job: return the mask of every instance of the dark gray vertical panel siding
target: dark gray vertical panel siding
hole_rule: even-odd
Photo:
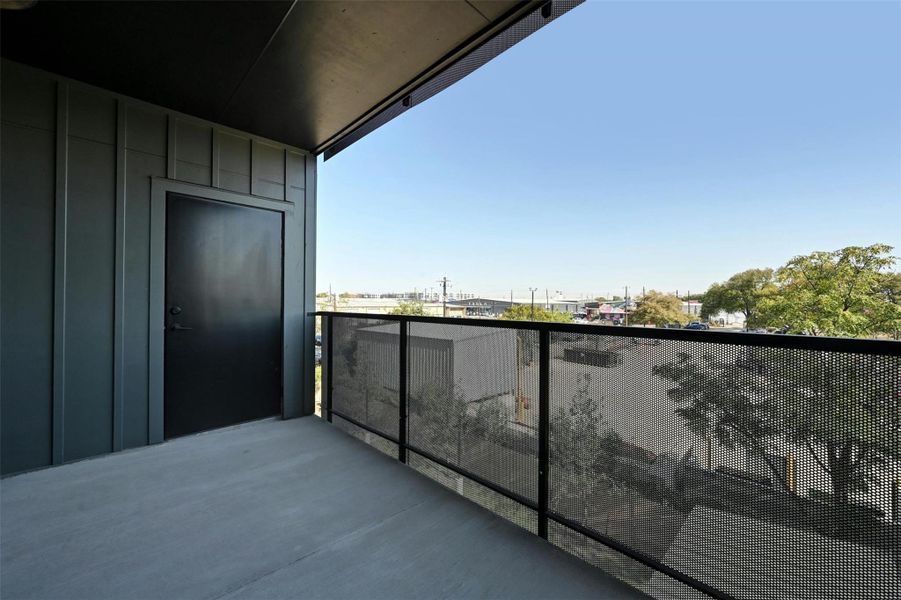
[[[303,414],[310,415],[314,413],[315,407],[314,380],[315,376],[313,339],[315,335],[315,318],[309,315],[316,311],[315,297],[316,259],[316,227],[317,199],[316,188],[317,166],[315,157],[304,156],[303,166],[304,198],[303,258],[304,264],[303,287],[302,291],[304,320],[303,337],[306,350],[303,368],[303,383],[304,397]]]
[[[138,106],[129,105],[126,110],[127,116],[126,149],[133,150],[165,158],[167,154],[167,116],[163,111],[153,110]]]
[[[149,285],[149,233],[151,177],[164,177],[166,168],[165,157],[128,150],[126,156],[126,193],[127,201],[126,224],[126,265],[125,299],[126,305],[124,374],[125,372],[123,442],[125,448],[141,446],[148,443],[148,333],[149,309],[148,303]]]
[[[286,199],[294,204],[293,210],[285,215],[284,246],[284,315],[285,337],[284,341],[285,363],[303,365],[310,358],[303,343],[303,323],[304,317],[302,300],[303,292],[303,202],[303,190],[295,187],[288,187]],[[283,409],[285,417],[295,417],[303,414],[303,370],[284,371],[284,386]],[[295,166],[297,162],[289,159],[288,165]],[[296,340],[301,343],[292,344],[290,340]]]
[[[64,459],[64,435],[65,377],[66,297],[67,207],[68,130],[69,83],[59,82],[57,89],[57,96],[54,213],[54,286],[53,299],[54,313],[52,350],[53,356],[52,405],[52,464],[61,464]]]
[[[115,143],[116,103],[111,97],[71,87],[69,108],[68,175],[67,184],[66,307],[64,460],[71,460],[112,451],[114,315],[115,201],[116,164]]]
[[[69,135],[113,146],[116,142],[116,100],[110,96],[80,88],[76,86],[70,86],[69,95]]]
[[[303,191],[306,186],[306,159],[305,155],[288,150],[286,159],[287,163],[286,175],[287,175],[289,190],[298,190]],[[288,200],[297,202],[299,205],[303,200],[302,193],[298,199],[292,195]]]
[[[137,447],[148,444],[148,394],[149,244],[151,177],[164,177],[166,173],[167,133],[167,119],[165,113],[132,106],[127,107],[126,153],[125,278],[124,365],[123,448]]]
[[[236,192],[251,193],[251,140],[223,132],[218,135],[219,147],[219,187]]]
[[[302,377],[312,389],[312,368],[302,374],[299,364],[312,361],[312,345],[296,343],[301,332],[312,340],[312,319],[305,318],[297,298],[313,298],[315,220],[313,191],[316,162],[302,153],[226,130],[204,123],[76,83],[57,80],[54,76],[3,60],[1,91],[2,175],[0,313],[3,335],[0,344],[0,424],[2,432],[0,471],[4,474],[109,452],[121,446],[113,440],[115,416],[122,447],[137,447],[153,441],[149,416],[150,265],[151,178],[167,176],[206,186],[218,179],[219,188],[293,202],[285,220],[294,224],[286,237],[286,338],[286,391],[285,417],[312,412],[312,399],[300,394]],[[114,389],[120,390],[119,413],[114,415]],[[116,351],[117,322],[120,346]]]
[[[13,106],[3,96],[3,123],[0,127],[0,153],[3,157],[3,173],[0,179],[0,259],[2,263],[0,279],[0,328],[2,335],[0,346],[0,426],[0,472],[7,473],[40,467],[51,463],[52,413],[53,264],[55,134],[51,131],[8,123],[6,109]],[[49,89],[51,120],[54,115],[55,85]]]
[[[212,184],[212,127],[176,118],[175,129],[175,150],[176,154],[175,169],[175,179],[207,186]]]
[[[284,148],[276,147],[256,140],[253,145],[252,158],[252,194],[278,200],[285,200],[285,180],[286,154]]]
[[[53,247],[55,199],[56,82],[16,65],[3,66],[0,87],[0,153],[3,159],[0,183],[0,356],[0,473],[9,473],[44,466],[52,461],[52,368],[54,255]]]
[[[114,365],[113,380],[114,384],[113,399],[113,451],[123,450],[124,394],[124,329],[125,307],[124,287],[125,235],[125,212],[126,207],[125,186],[126,167],[125,156],[126,152],[125,143],[127,111],[125,101],[117,101],[116,146],[116,174],[115,243],[114,276],[115,280],[114,303]]]
[[[13,63],[4,62],[0,74],[2,74],[2,85],[0,85],[0,117],[5,122],[48,131],[56,131],[56,99],[57,87],[56,82],[40,73]]]

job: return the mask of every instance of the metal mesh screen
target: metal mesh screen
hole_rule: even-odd
[[[583,535],[565,526],[551,521],[548,528],[548,540],[553,544],[582,560],[635,587],[649,593],[652,597],[664,600],[678,598],[682,600],[709,600],[709,596],[661,573],[648,566],[621,553],[608,546]],[[653,577],[654,583],[653,590],[649,589],[648,583]]]
[[[806,338],[674,332],[624,329],[525,324],[520,328],[446,320],[406,318],[398,320],[342,316],[333,318],[330,359],[334,420],[341,428],[453,490],[529,530],[547,536],[550,542],[657,598],[693,599],[711,595],[734,598],[871,599],[901,597],[901,362],[897,344],[844,340],[824,342]],[[400,431],[400,341],[406,339],[406,431]],[[547,487],[538,471],[547,459]]]
[[[342,431],[352,436],[385,454],[395,459],[398,454],[398,448],[397,444],[345,420],[338,416],[334,416],[332,423]]]
[[[520,503],[479,484],[473,480],[417,454],[411,453],[408,457],[408,465],[421,473],[488,510],[533,533],[537,533],[537,512],[530,508]]]
[[[901,390],[901,362],[897,357],[590,334],[550,333],[549,511],[619,542],[736,598],[898,598],[901,529],[897,521],[897,491],[901,453],[899,394]],[[612,554],[596,553],[593,561],[658,598],[694,598],[698,593],[652,570],[626,568]]]
[[[466,325],[411,322],[408,336],[408,442],[412,448],[422,450],[466,471],[473,473],[532,502],[537,502],[538,416],[538,337],[537,332]]]
[[[335,412],[345,415],[394,438],[398,437],[399,349],[399,336],[400,326],[399,322],[364,318],[335,318],[333,326],[332,355],[332,407]]]

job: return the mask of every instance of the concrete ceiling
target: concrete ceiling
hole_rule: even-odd
[[[40,1],[24,9],[0,11],[0,47],[5,57],[153,103],[316,152],[323,151],[375,115],[537,7],[541,2],[508,0],[428,1],[311,2],[58,2]]]

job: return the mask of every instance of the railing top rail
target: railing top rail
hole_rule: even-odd
[[[673,329],[665,328],[618,326],[476,318],[444,317],[327,311],[317,311],[310,316],[316,316],[455,325],[569,333],[585,333],[632,338],[670,340],[793,349],[892,356],[901,356],[901,342],[888,340],[796,335],[784,335],[729,331]]]

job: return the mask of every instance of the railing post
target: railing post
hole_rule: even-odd
[[[539,330],[539,444],[538,501],[538,535],[544,539],[548,539],[548,501],[549,439],[549,414],[550,344],[550,331],[546,326]]]
[[[398,448],[398,460],[403,463],[407,463],[407,370],[408,362],[407,358],[408,340],[408,321],[402,318],[399,322],[400,329],[399,336],[399,402],[398,437],[399,441]]]
[[[328,422],[332,422],[332,402],[333,378],[333,348],[334,344],[333,327],[333,316],[326,316],[326,340],[327,342],[325,366],[326,383],[325,387],[326,401],[326,418]]]

